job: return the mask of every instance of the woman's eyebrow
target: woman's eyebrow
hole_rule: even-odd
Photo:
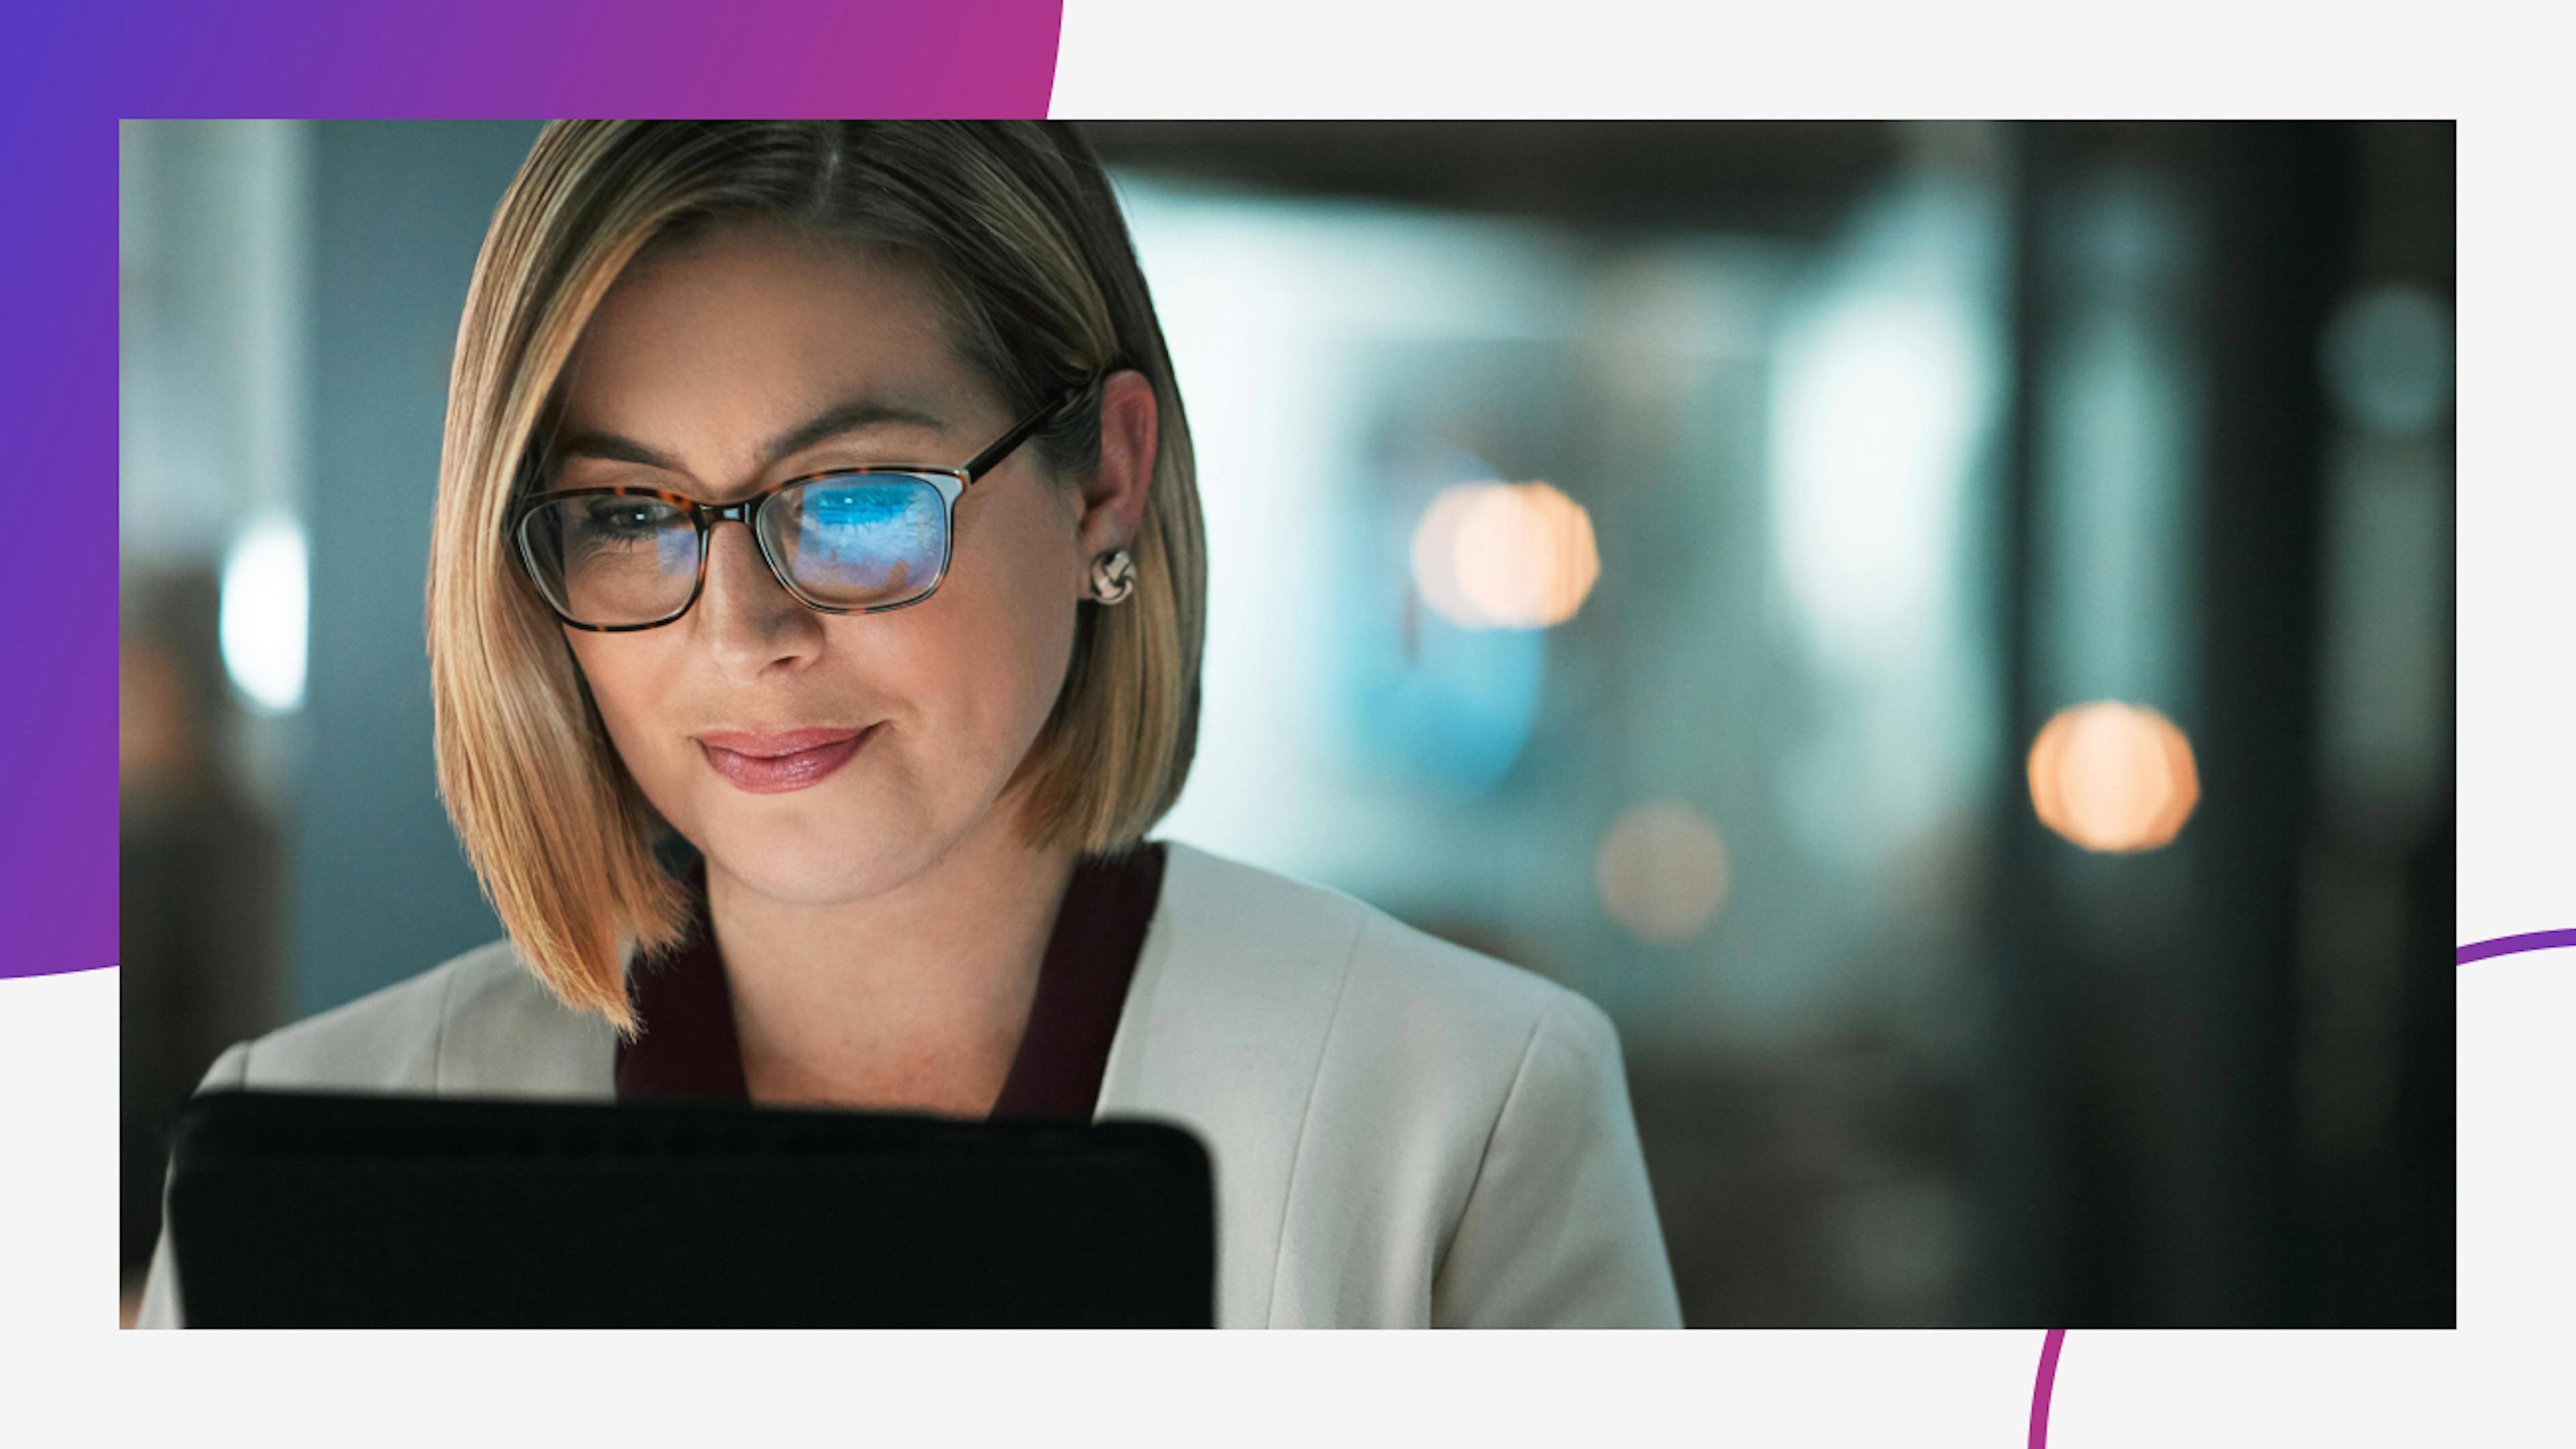
[[[545,450],[550,472],[562,464],[578,457],[637,464],[671,472],[685,472],[675,459],[622,435],[598,431],[589,431],[557,441]]]
[[[840,403],[769,440],[760,450],[759,463],[764,468],[828,439],[876,427],[902,425],[945,432],[945,421],[922,409],[882,399],[861,397]],[[673,457],[624,435],[602,431],[588,431],[563,440],[550,453],[557,462],[580,458],[629,463],[682,474],[689,471]]]
[[[835,405],[804,423],[771,439],[761,450],[758,461],[764,468],[828,439],[874,427],[900,425],[945,432],[945,421],[923,410],[885,399],[861,397]]]

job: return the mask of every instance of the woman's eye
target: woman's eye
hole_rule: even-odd
[[[650,532],[661,526],[669,509],[657,503],[609,503],[592,506],[584,521],[591,530],[603,533],[629,533]]]

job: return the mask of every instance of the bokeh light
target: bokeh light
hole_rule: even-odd
[[[2450,408],[2453,383],[2453,324],[2449,306],[2422,288],[2401,284],[2385,284],[2358,290],[2337,304],[2322,337],[2322,363],[2329,394],[2348,419],[2384,434],[2402,437],[2423,433],[2438,424]]]
[[[276,716],[299,709],[304,695],[307,658],[308,594],[307,550],[303,529],[289,518],[271,517],[253,522],[236,537],[223,564],[218,623],[221,655],[234,687],[260,712]]]
[[[120,792],[155,787],[183,776],[190,761],[191,734],[196,725],[181,670],[165,646],[120,636],[118,654],[119,749],[118,774]]]
[[[1671,800],[1638,804],[1621,814],[1604,835],[1595,859],[1596,883],[1603,910],[1621,929],[1642,940],[1658,944],[1680,941],[1701,932],[1723,907],[1731,886],[1731,872],[1723,839],[1712,821],[1691,806]]]
[[[2035,811],[2045,825],[2077,846],[2096,852],[2135,852],[2158,848],[2174,838],[2197,804],[2199,792],[2193,753],[2182,731],[2156,710],[2103,700],[2062,710],[2040,731],[2029,756],[2028,775]]]
[[[1428,608],[1464,628],[1546,628],[1572,618],[1597,581],[1600,566],[1593,526],[1586,509],[1550,484],[1483,482],[1454,485],[1437,494],[1414,531],[1409,558],[1416,586]]]
[[[1415,587],[1426,606],[1440,617],[1469,628],[1490,627],[1466,597],[1459,584],[1456,567],[1457,547],[1465,514],[1489,483],[1451,485],[1440,490],[1415,526],[1410,545],[1410,565]]]

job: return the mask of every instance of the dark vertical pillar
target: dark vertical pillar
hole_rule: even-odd
[[[2393,1165],[2398,1208],[2392,1257],[2400,1263],[2388,1312],[2380,1321],[2417,1326],[2456,1326],[2456,847],[2456,791],[2444,789],[2426,830],[2409,852],[2404,981],[2399,1004],[2399,1070]],[[2386,204],[2413,222],[2408,268],[2449,301],[2456,287],[2456,127],[2443,122],[2376,128],[2372,140],[2403,158]],[[2454,703],[2443,715],[2440,754],[2444,760],[2456,760],[2456,650],[2446,645],[2436,683],[2440,699]],[[2441,637],[2456,639],[2456,604],[2446,600]],[[2456,440],[2445,423],[2444,451],[2455,456]]]
[[[2398,1093],[2391,1148],[2394,1210],[2383,1311],[2372,1315],[2375,1323],[2422,1327],[2456,1327],[2456,1110],[2455,823],[2447,800],[2441,825],[2408,858],[2404,986],[2400,998]]]
[[[2317,352],[2328,309],[2348,281],[2355,198],[2351,141],[2345,127],[2256,123],[2200,130],[2191,149],[2209,219],[2204,322],[2208,367],[2200,515],[2201,716],[2192,728],[2203,792],[2191,840],[2201,945],[2173,974],[2194,1069],[2180,1079],[2182,1197],[2194,1242],[2165,1301],[2182,1322],[2276,1324],[2305,1321],[2308,1297],[2294,1267],[2299,1213],[2294,1071],[2301,856],[2311,810],[2320,539],[2327,425]]]

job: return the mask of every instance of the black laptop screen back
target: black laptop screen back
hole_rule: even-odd
[[[605,1106],[227,1093],[199,1097],[179,1117],[168,1206],[183,1317],[193,1326],[1204,1326],[1213,1322],[1213,1208],[1207,1155],[1186,1131],[1156,1124],[1028,1125],[711,1106]]]

